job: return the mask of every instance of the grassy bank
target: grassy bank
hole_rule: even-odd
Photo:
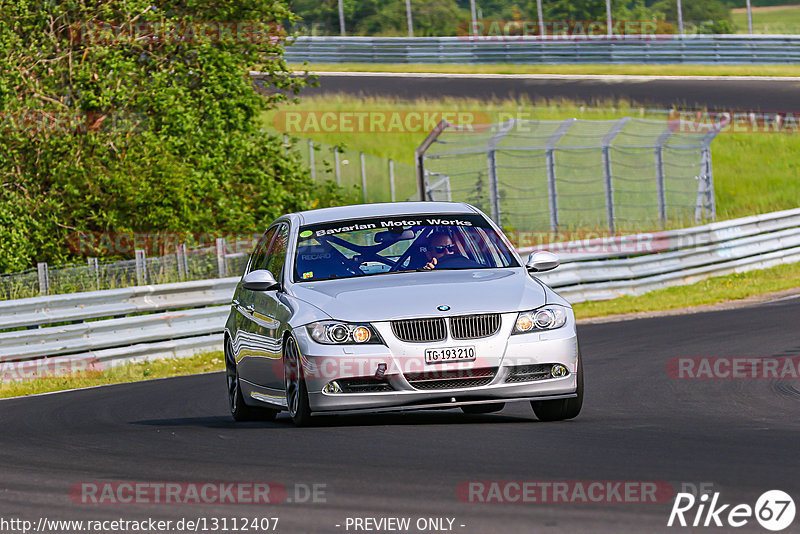
[[[678,309],[738,300],[768,293],[800,287],[800,262],[771,268],[711,278],[691,285],[676,286],[651,292],[640,296],[625,296],[610,300],[578,303],[573,306],[578,319],[639,312]]]
[[[22,381],[13,381],[0,378],[0,398],[5,398],[71,389],[122,383],[176,376],[189,375],[224,370],[223,352],[216,351],[201,354],[191,357],[135,363],[59,376],[48,376]],[[12,362],[6,362],[3,367],[4,377],[12,372],[7,368]],[[225,395],[224,379],[219,386],[219,395]]]
[[[756,7],[752,8],[753,28],[753,32],[757,34],[796,34],[800,33],[800,5],[788,5],[782,6]],[[747,13],[746,8],[738,8],[732,10],[732,18],[738,33],[748,33]]]
[[[560,65],[514,64],[467,65],[463,64],[377,64],[355,63],[316,63],[311,65],[294,64],[289,67],[294,70],[346,72],[416,72],[457,73],[500,74],[532,74],[599,75],[696,76],[768,76],[791,77],[800,76],[800,65],[683,65],[679,64],[665,65],[607,64],[564,64]],[[746,16],[743,29],[747,30]],[[800,26],[794,32],[800,31]]]

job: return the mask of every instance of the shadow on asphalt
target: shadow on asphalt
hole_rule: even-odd
[[[312,428],[329,427],[426,425],[453,425],[533,423],[540,422],[532,415],[528,418],[502,414],[470,415],[452,411],[438,413],[429,411],[410,413],[340,415],[318,416],[313,418]],[[273,421],[236,422],[229,416],[174,418],[133,421],[132,424],[165,427],[191,427],[244,429],[251,428],[270,428],[279,429],[292,428],[293,424],[287,413],[282,413]]]

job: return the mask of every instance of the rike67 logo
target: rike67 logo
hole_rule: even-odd
[[[742,527],[754,518],[763,528],[773,531],[782,531],[792,524],[796,511],[794,500],[788,494],[780,490],[770,490],[760,496],[753,507],[748,504],[723,504],[719,502],[720,493],[716,492],[712,495],[704,494],[697,498],[692,493],[677,493],[669,518],[667,526],[696,527],[721,527],[726,526],[736,528]]]

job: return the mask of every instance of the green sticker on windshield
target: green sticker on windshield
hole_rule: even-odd
[[[313,233],[313,232],[309,230],[305,230],[307,231],[304,231],[299,234],[301,238],[303,238],[310,237]]]

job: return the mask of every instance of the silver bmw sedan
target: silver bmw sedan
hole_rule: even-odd
[[[309,425],[317,414],[458,408],[469,414],[497,412],[508,402],[528,401],[539,420],[551,421],[577,417],[583,402],[583,374],[573,311],[569,304],[534,275],[559,266],[555,254],[535,251],[524,264],[503,232],[482,212],[469,204],[440,202],[409,202],[334,207],[284,215],[272,223],[256,246],[235,292],[224,335],[227,386],[231,412],[235,420],[272,419],[281,411],[287,411],[297,426]]]

